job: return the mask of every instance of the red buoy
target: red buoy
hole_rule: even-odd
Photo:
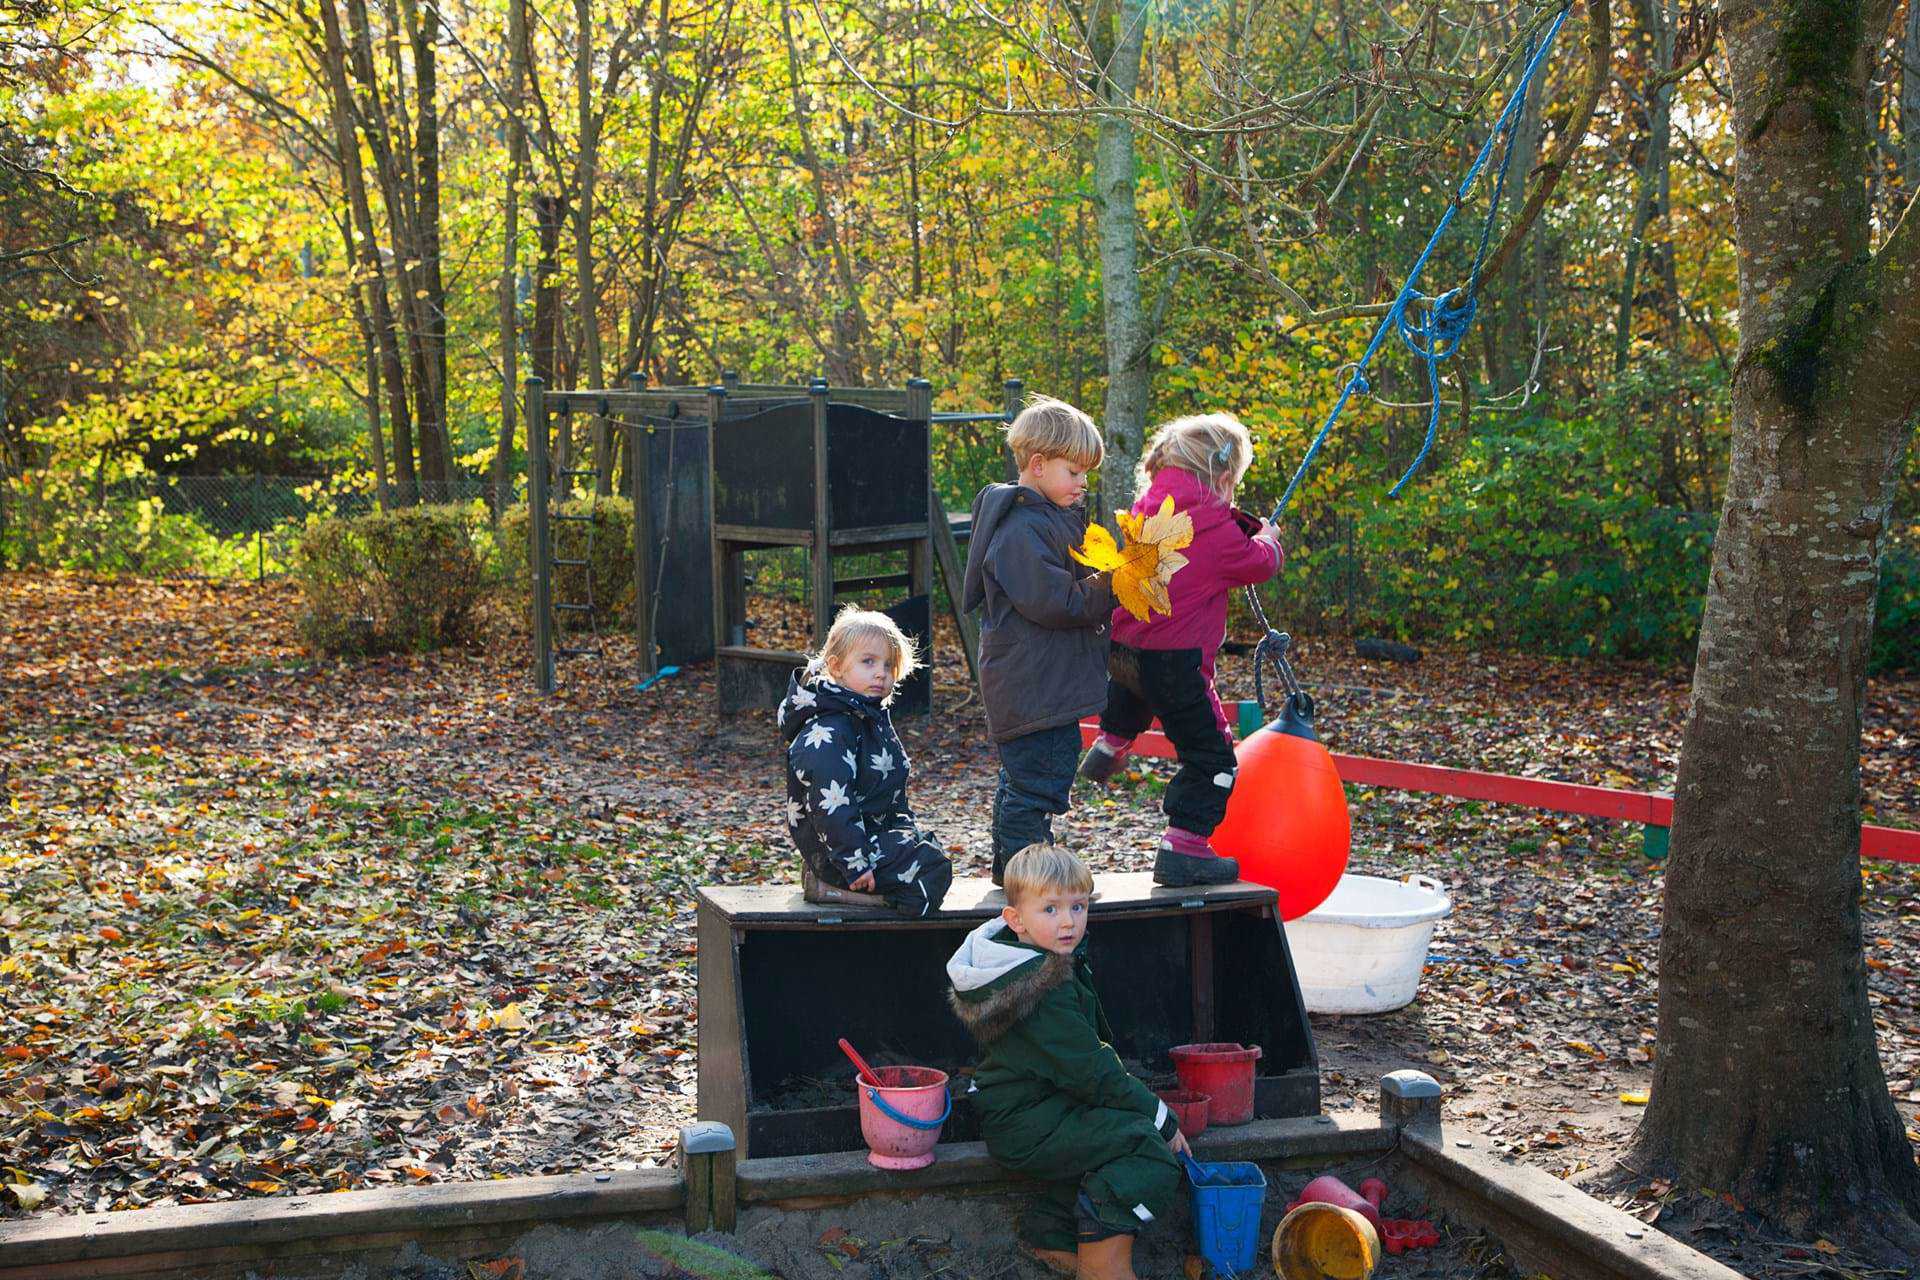
[[[1280,717],[1242,741],[1236,748],[1238,768],[1225,819],[1213,834],[1212,844],[1221,854],[1238,859],[1242,879],[1275,888],[1282,919],[1293,920],[1311,911],[1332,894],[1348,864],[1351,846],[1350,818],[1341,780],[1329,754],[1312,733],[1310,700],[1292,699]]]

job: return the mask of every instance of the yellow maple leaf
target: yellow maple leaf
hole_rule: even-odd
[[[1116,599],[1136,619],[1147,622],[1154,611],[1171,615],[1171,604],[1168,589],[1173,575],[1188,562],[1178,551],[1191,543],[1194,535],[1190,515],[1175,511],[1171,495],[1152,516],[1141,516],[1128,512],[1116,512],[1116,519],[1126,539],[1122,547],[1103,526],[1091,526],[1082,547],[1071,550],[1075,559],[1093,568],[1112,572]]]

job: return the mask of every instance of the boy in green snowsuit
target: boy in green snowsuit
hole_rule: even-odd
[[[948,963],[952,1006],[981,1046],[971,1092],[988,1150],[999,1163],[1047,1183],[1038,1201],[1022,1218],[1020,1235],[1044,1263],[1059,1269],[1077,1269],[1083,1280],[1132,1280],[1133,1236],[1165,1211],[1178,1188],[1182,1170],[1174,1155],[1189,1149],[1168,1106],[1122,1066],[1094,988],[1085,945],[1093,879],[1079,859],[1056,846],[1035,844],[1017,853],[1004,869],[1004,912],[971,932]]]

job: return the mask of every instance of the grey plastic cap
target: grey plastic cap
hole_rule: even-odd
[[[728,1152],[736,1149],[735,1137],[730,1127],[723,1123],[710,1121],[703,1121],[682,1127],[680,1131],[681,1148],[684,1153],[692,1155]]]
[[[1439,1098],[1443,1092],[1439,1083],[1426,1073],[1410,1069],[1401,1069],[1381,1077],[1381,1089],[1383,1094],[1403,1099],[1413,1100]]]
[[[1409,1129],[1437,1134],[1441,1124],[1443,1089],[1430,1075],[1417,1070],[1402,1069],[1383,1076],[1380,1082],[1379,1111],[1382,1124],[1393,1130]]]

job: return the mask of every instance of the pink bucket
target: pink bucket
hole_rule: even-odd
[[[868,1161],[876,1167],[888,1169],[917,1169],[934,1163],[934,1150],[951,1107],[947,1073],[931,1068],[907,1066],[874,1068],[874,1074],[882,1084],[877,1090],[855,1075],[862,1133],[870,1149]]]

